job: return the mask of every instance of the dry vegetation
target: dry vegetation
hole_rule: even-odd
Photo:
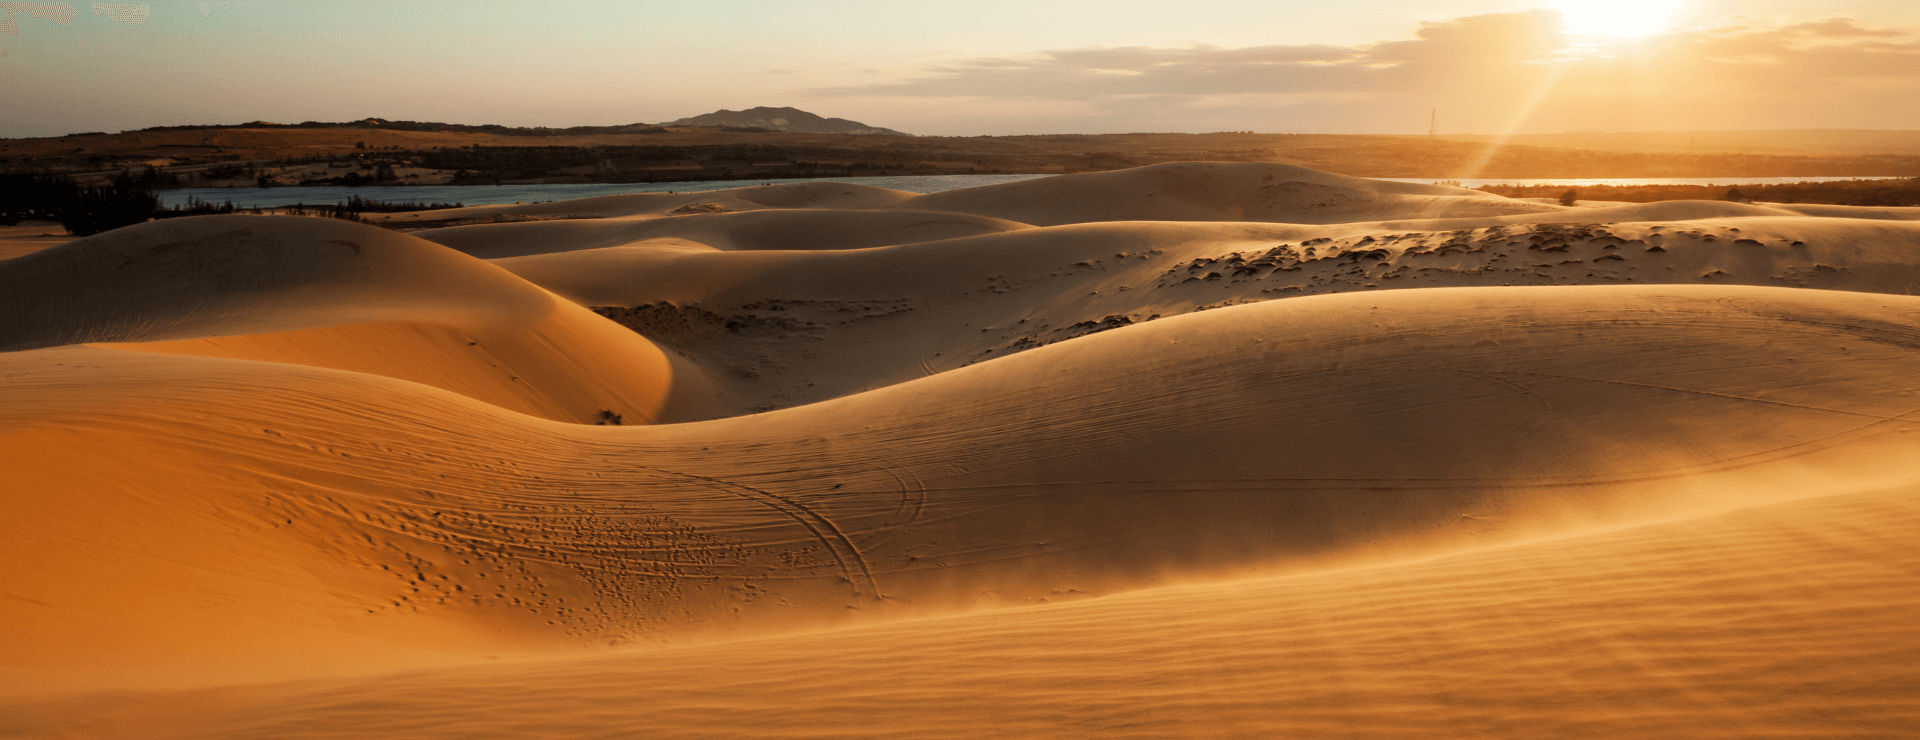
[[[1587,186],[1570,191],[1562,186],[1489,185],[1478,189],[1513,198],[1561,198],[1567,200],[1591,200],[1640,203],[1683,200],[1725,200],[1735,202],[1799,203],[1886,207],[1920,206],[1920,177],[1894,180],[1860,180],[1730,186],[1708,185],[1671,185]]]

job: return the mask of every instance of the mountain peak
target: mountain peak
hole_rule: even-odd
[[[901,132],[840,118],[825,118],[809,112],[790,107],[763,107],[735,111],[723,109],[716,112],[661,124],[665,126],[705,126],[754,127],[777,131],[800,133],[829,133],[908,136]]]

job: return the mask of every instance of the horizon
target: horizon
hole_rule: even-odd
[[[381,119],[550,128],[667,122],[722,109],[787,107],[929,137],[1222,132],[1424,135],[1437,109],[1437,133],[1448,136],[1807,130],[1920,131],[1920,7],[1894,2],[1471,0],[1437,3],[1379,0],[1333,8],[1267,7],[1239,0],[1203,3],[1175,16],[1135,1],[1101,13],[1082,3],[1019,9],[1030,23],[991,25],[992,13],[957,13],[926,4],[845,3],[805,10],[773,2],[534,5],[505,2],[360,2],[297,6],[237,1],[142,4],[0,3],[0,75],[9,112],[0,122],[0,138],[28,138],[182,125],[363,120],[371,108]]]
[[[238,122],[199,122],[167,124],[115,131],[76,131],[33,137],[4,137],[0,139],[53,138],[104,134],[111,135],[170,129],[227,128],[255,126],[292,127],[316,124],[344,127],[369,121],[392,123],[431,124],[470,127],[499,126],[510,129],[549,129],[560,131],[572,128],[605,128],[631,126],[675,126],[674,121],[587,122],[563,127],[537,124],[514,126],[485,121],[429,121],[380,116],[359,116],[333,120],[275,121],[260,119]],[[1014,134],[921,134],[906,130],[902,134],[914,137],[940,138],[1155,135],[1174,134],[1194,135],[1327,136],[1400,136],[1424,138],[1426,133],[1356,133],[1329,131],[1288,131],[1223,130],[1219,131],[1134,131],[1097,133],[1060,131]],[[1503,135],[1536,136],[1695,134],[1724,133],[1782,133],[1828,131],[1841,132],[1920,132],[1920,128],[1888,129],[1835,127],[1805,127],[1801,128],[1748,128],[1649,130],[1607,130],[1595,129],[1535,132]],[[827,118],[846,118],[790,106],[769,105],[718,109],[704,113],[678,117],[682,119],[717,113],[740,112],[761,108],[790,108]],[[1498,137],[1504,134],[1489,131],[1437,132],[1438,137]],[[853,122],[879,126],[868,121]]]
[[[219,128],[242,128],[254,125],[291,128],[312,124],[346,127],[369,121],[473,127],[498,126],[510,129],[549,129],[560,131],[572,128],[606,128],[632,126],[675,126],[674,121],[589,122],[562,127],[536,124],[515,126],[482,121],[429,121],[377,116],[360,116],[334,120],[275,121],[260,119],[234,123],[210,122],[167,124],[115,131],[74,131],[37,137],[0,137],[0,139],[61,138],[74,136],[123,134],[172,129]],[[1089,133],[1085,132],[1057,131],[1016,134],[980,134],[962,135],[921,134],[905,130],[902,134],[916,138],[944,138],[1082,136],[1174,135],[1334,136],[1398,136],[1424,138],[1426,133],[1357,133],[1326,131],[1286,131],[1223,130],[1219,131],[1136,131]],[[1830,127],[1795,128],[1636,130],[1582,130],[1548,131],[1506,135],[1528,136],[1629,135],[1739,133],[1783,133],[1829,131],[1840,132],[1920,132],[1920,128],[1910,129],[1885,129]],[[846,118],[790,106],[751,106],[744,108],[723,108],[679,118],[726,112],[739,112],[760,108],[793,108],[825,118]],[[1439,132],[1438,137],[1498,137],[1504,134],[1489,131]],[[867,121],[853,122],[877,126]]]

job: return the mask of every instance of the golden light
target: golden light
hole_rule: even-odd
[[[1562,13],[1567,32],[1576,34],[1604,35],[1631,38],[1645,36],[1667,29],[1686,0],[1556,0],[1554,4]]]

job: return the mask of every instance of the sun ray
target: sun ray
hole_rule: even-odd
[[[1466,166],[1457,176],[1461,179],[1477,179],[1511,137],[1524,127],[1540,104],[1558,85],[1565,71],[1564,64],[1554,64],[1545,70],[1539,80],[1510,118],[1501,128],[1494,139],[1480,156]]]

